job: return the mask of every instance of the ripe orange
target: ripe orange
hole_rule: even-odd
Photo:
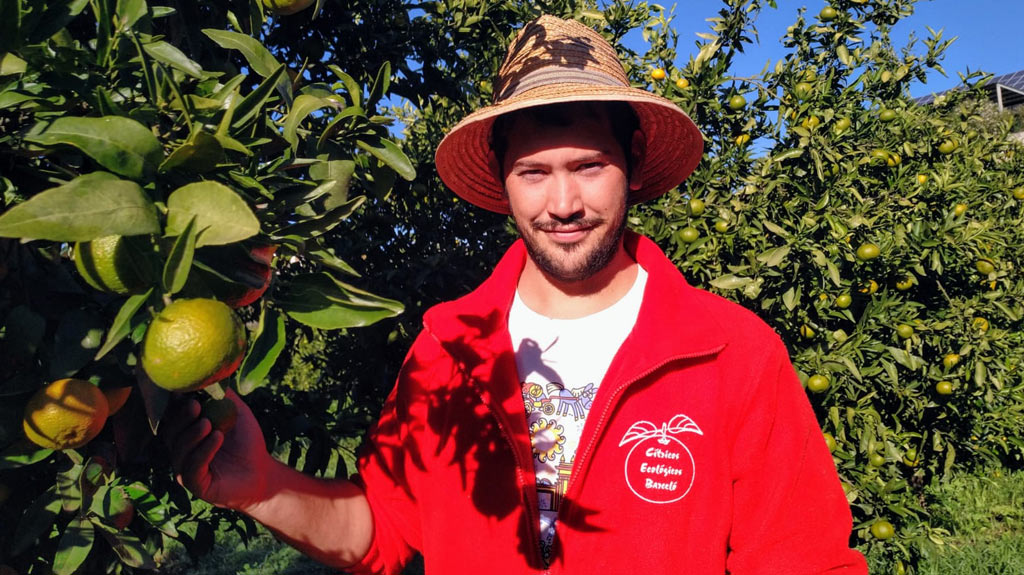
[[[914,280],[913,276],[908,275],[901,280],[897,281],[896,286],[897,290],[902,291],[906,291],[912,288],[914,284]]]
[[[954,207],[954,215],[959,216],[963,215],[968,209],[968,205],[964,203],[957,203]]]
[[[918,174],[917,177],[917,182],[920,184],[925,184],[928,180],[928,175],[924,174]]]
[[[886,540],[892,538],[895,534],[895,530],[892,524],[889,521],[882,519],[877,520],[871,525],[870,530],[871,534],[876,538],[882,540]]]
[[[85,445],[99,434],[106,422],[109,412],[109,407],[105,396],[99,388],[86,381],[75,379],[61,379],[53,382],[36,392],[25,406],[23,424],[25,435],[35,444],[48,449],[74,449]]]
[[[660,68],[656,68],[651,71],[651,77],[655,80],[659,81],[665,79],[666,73],[664,69]]]
[[[972,329],[973,329],[981,333],[987,332],[990,326],[989,322],[986,318],[982,317],[975,317],[972,321]]]
[[[132,391],[133,386],[121,386],[119,387],[112,387],[102,388],[101,391],[107,400],[109,408],[109,417],[118,412],[125,404]]]
[[[79,242],[75,244],[73,253],[76,268],[87,284],[98,290],[110,293],[125,294],[144,291],[145,281],[135,263],[123,237],[114,235],[102,237],[88,242]]]
[[[686,89],[689,85],[689,81],[685,78],[681,77],[676,80],[675,84],[676,88],[682,90]]]
[[[262,0],[263,6],[271,12],[277,15],[292,15],[307,8],[313,4],[315,0]]]
[[[212,299],[198,298],[177,300],[166,307],[150,324],[143,339],[141,365],[154,384],[171,391],[186,392],[201,389],[228,376],[236,370],[242,359],[245,347],[245,330],[235,313],[225,303]]]
[[[947,369],[951,369],[957,365],[960,361],[960,355],[955,353],[949,353],[944,356],[942,360],[943,366]]]
[[[799,329],[800,336],[806,339],[814,338],[815,332],[811,326],[804,324]]]
[[[735,143],[740,146],[747,144],[751,138],[749,134],[740,134],[735,137]]]
[[[875,280],[869,280],[869,281],[861,285],[858,291],[861,293],[870,295],[875,293],[878,291],[879,287]]]
[[[815,374],[808,378],[807,383],[807,389],[814,393],[821,393],[827,390],[830,386],[830,381],[826,376],[819,374]]]

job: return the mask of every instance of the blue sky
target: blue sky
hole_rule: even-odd
[[[897,48],[903,47],[911,33],[915,33],[919,40],[914,52],[925,53],[920,40],[928,37],[927,27],[943,30],[943,38],[958,38],[950,47],[943,62],[947,78],[932,70],[926,85],[916,85],[911,88],[912,96],[916,97],[948,89],[959,84],[958,72],[980,70],[999,75],[1024,69],[1024,50],[1019,42],[1024,24],[1024,0],[921,0],[915,6],[915,13],[895,26],[893,39]],[[779,41],[788,26],[794,22],[799,8],[806,5],[808,15],[816,15],[827,3],[823,0],[778,0],[778,9],[765,8],[757,22],[760,43],[741,56],[735,64],[734,73],[738,75],[758,74],[767,61],[776,62],[786,54]],[[679,65],[685,64],[690,54],[695,54],[696,32],[709,32],[707,18],[716,16],[724,4],[719,0],[679,0],[675,5],[674,29],[679,33]],[[643,51],[639,45],[635,49]]]

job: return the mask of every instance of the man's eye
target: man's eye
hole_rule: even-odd
[[[578,169],[583,172],[593,172],[598,170],[602,168],[604,164],[600,162],[590,162],[581,165]]]

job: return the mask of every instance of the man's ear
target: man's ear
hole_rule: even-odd
[[[633,133],[631,141],[630,158],[630,165],[629,188],[633,192],[641,189],[643,185],[643,179],[642,175],[643,169],[643,165],[646,155],[646,140],[645,136],[641,130],[637,129]]]

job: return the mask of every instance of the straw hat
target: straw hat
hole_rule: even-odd
[[[641,167],[643,188],[631,193],[629,202],[635,204],[657,197],[678,185],[695,169],[703,152],[703,136],[690,118],[672,101],[649,92],[631,87],[615,50],[600,34],[579,22],[543,16],[525,25],[513,40],[498,74],[494,92],[494,103],[467,116],[453,128],[438,146],[435,157],[438,172],[445,184],[463,199],[488,210],[505,214],[510,212],[499,175],[498,161],[490,146],[491,129],[496,116],[516,110],[555,103],[579,101],[623,101],[633,106],[646,141],[646,153]]]

